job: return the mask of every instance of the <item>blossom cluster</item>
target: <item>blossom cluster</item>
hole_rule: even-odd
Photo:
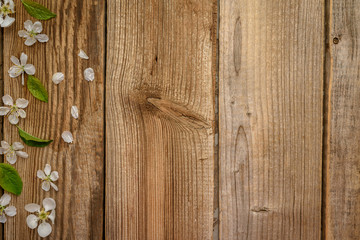
[[[52,198],[44,198],[42,202],[42,206],[36,203],[32,203],[25,205],[25,210],[31,213],[26,217],[26,222],[29,228],[33,229],[37,228],[37,231],[40,237],[48,237],[52,231],[52,226],[55,222],[55,215],[56,201]],[[10,124],[17,125],[21,119],[25,119],[27,115],[25,109],[29,106],[29,101],[23,98],[19,98],[15,101],[11,96],[6,94],[1,98],[5,106],[0,106],[0,115],[8,118]],[[27,46],[32,46],[38,42],[45,43],[49,41],[49,37],[43,31],[42,23],[38,21],[34,22],[28,20],[24,22],[24,29],[17,32],[18,36],[25,39],[24,44]],[[8,71],[9,77],[14,78],[21,76],[21,85],[25,85],[26,75],[28,79],[35,74],[36,70],[35,66],[28,62],[28,57],[23,51],[19,58],[12,55],[10,59],[13,64]],[[29,154],[25,152],[25,146],[19,142],[10,143],[5,140],[1,141],[0,154],[4,155],[7,162],[11,164],[15,164],[19,158],[25,159],[29,158]],[[53,189],[58,192],[58,187],[55,183],[59,178],[59,173],[52,170],[50,165],[46,164],[43,170],[38,170],[36,174],[41,181],[41,189],[47,192]],[[12,16],[15,12],[15,5],[13,0],[0,0],[0,27],[10,27],[16,19]],[[16,216],[17,210],[15,206],[10,205],[11,197],[8,193],[4,193],[0,199],[0,222],[5,223],[8,217]],[[84,79],[90,82],[95,80],[95,71],[91,68],[86,68],[83,73]],[[59,84],[66,78],[63,72],[55,72],[52,77],[53,84]],[[69,131],[64,131],[61,135],[62,139],[67,143],[72,143],[74,140],[72,133]],[[71,115],[75,119],[79,119],[79,110],[77,106],[72,106],[70,110]],[[82,59],[89,59],[88,55],[81,48],[78,56]]]

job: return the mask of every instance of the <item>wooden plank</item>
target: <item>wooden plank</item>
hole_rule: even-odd
[[[105,230],[107,239],[211,239],[213,219],[214,167],[213,147],[214,95],[216,8],[216,0],[185,1],[181,0],[159,1],[110,0],[108,3],[107,26],[106,117],[106,218]]]
[[[321,178],[322,156],[322,117],[324,6],[323,0],[307,0],[303,1],[291,0],[272,1],[256,0],[220,0],[220,69],[219,122],[220,162],[220,239],[320,239],[321,231]]]
[[[325,238],[329,240],[334,239],[359,239],[360,233],[360,183],[359,179],[360,159],[360,151],[358,144],[360,137],[360,104],[359,100],[360,92],[360,87],[359,83],[360,75],[359,67],[360,55],[359,51],[360,29],[359,23],[360,14],[358,10],[360,7],[360,2],[347,0],[331,1],[330,7],[329,56],[329,67],[327,72],[328,86],[328,104],[327,115],[328,121],[327,130],[328,132],[326,142],[327,149],[326,154],[327,175],[325,181],[326,192],[324,196],[326,206],[324,219],[326,219],[324,228]]]
[[[24,29],[24,21],[29,19],[33,20],[21,5],[20,1],[16,1],[16,21],[12,27],[4,29],[4,70],[8,70],[12,64],[9,59],[11,55],[19,57],[22,51],[28,55],[28,62],[34,64],[36,68],[36,76],[42,81],[49,92],[49,103],[44,103],[37,100],[29,93],[26,87],[21,87],[21,78],[11,79],[5,74],[4,91],[15,99],[23,97],[29,100],[26,119],[20,121],[19,125],[28,132],[36,136],[47,139],[54,139],[54,143],[44,148],[25,147],[25,151],[30,155],[29,159],[19,159],[15,165],[23,179],[24,185],[23,193],[18,197],[13,197],[13,202],[18,210],[17,215],[5,224],[5,239],[40,239],[36,230],[30,230],[26,224],[27,213],[23,207],[29,203],[41,203],[44,197],[53,197],[57,201],[56,219],[50,239],[101,239],[103,234],[103,219],[104,143],[104,52],[105,10],[104,1],[98,0],[65,0],[59,1],[43,0],[38,1],[58,14],[56,18],[48,21],[42,21],[44,30],[50,39],[47,43],[37,43],[30,47],[24,46],[24,40],[18,36],[18,30]],[[44,192],[41,188],[41,181],[36,176],[36,171],[43,168],[48,163],[59,172],[60,178],[57,183],[59,191]],[[4,139],[10,142],[20,141],[16,127],[11,125],[6,118],[4,124]],[[95,75],[95,82],[84,81],[83,72],[86,67],[94,67]],[[61,138],[61,133],[66,130],[70,130],[73,134],[75,140],[73,144],[66,144]],[[65,80],[57,86],[51,80],[54,73],[60,71],[65,74]],[[70,114],[71,105],[77,105],[81,111],[79,120],[73,119]],[[77,56],[80,47],[89,54],[90,60],[82,60]]]

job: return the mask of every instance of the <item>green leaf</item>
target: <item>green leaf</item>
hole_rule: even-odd
[[[34,2],[30,0],[21,0],[23,5],[28,13],[33,17],[39,20],[48,20],[52,18],[56,17],[56,14],[50,11],[49,9],[42,5],[38,3]]]
[[[35,77],[31,75],[28,75],[27,86],[29,90],[33,96],[41,101],[46,102],[48,102],[48,93],[44,86],[42,84],[40,80]]]
[[[24,142],[26,145],[34,147],[44,147],[50,144],[53,140],[46,140],[35,137],[31,135],[23,130],[18,126],[17,126],[20,137]]]
[[[11,165],[3,163],[0,163],[0,185],[4,190],[14,194],[16,195],[20,195],[22,191],[23,183],[16,169],[11,166]]]

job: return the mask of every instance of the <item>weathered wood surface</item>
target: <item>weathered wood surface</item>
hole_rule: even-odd
[[[24,97],[30,101],[29,105],[26,110],[27,116],[25,120],[21,120],[19,125],[28,132],[46,139],[55,139],[52,144],[44,148],[35,148],[26,146],[25,151],[29,153],[29,159],[19,159],[15,165],[23,179],[24,185],[23,193],[18,197],[14,197],[12,202],[18,209],[16,217],[10,219],[5,225],[4,239],[40,239],[36,230],[30,230],[26,224],[27,213],[23,207],[28,203],[41,203],[44,197],[52,197],[57,201],[56,220],[50,239],[101,239],[103,235],[104,153],[104,85],[105,8],[104,1],[98,0],[64,0],[60,1],[40,0],[38,2],[48,7],[58,15],[54,20],[42,21],[44,30],[50,39],[46,44],[38,43],[30,47],[24,46],[24,40],[18,36],[18,30],[24,29],[24,21],[28,19],[34,20],[16,0],[16,22],[9,28],[4,29],[3,59],[4,65],[4,92],[15,98]],[[49,92],[49,103],[43,103],[33,97],[26,88],[21,86],[21,79],[11,79],[6,72],[12,65],[10,59],[11,55],[19,57],[22,51],[28,55],[28,62],[34,64],[36,68],[36,76],[42,81]],[[57,183],[59,191],[44,192],[41,188],[41,181],[36,176],[36,171],[43,168],[47,162],[59,172],[60,178]],[[7,119],[4,119],[4,140],[11,142],[20,140],[15,126],[10,125]],[[92,66],[97,74],[94,82],[86,82],[83,77],[83,69]],[[67,129],[73,133],[75,140],[73,144],[65,144],[61,138],[61,133]],[[62,71],[65,75],[65,80],[57,86],[51,81],[53,73]],[[71,105],[77,105],[80,110],[80,119],[76,120],[71,117],[70,111]],[[90,60],[82,60],[77,56],[80,47],[88,53]]]
[[[329,44],[330,48],[328,52],[331,60],[327,69],[328,93],[328,108],[326,114],[328,120],[327,129],[328,133],[326,141],[326,168],[327,175],[324,181],[326,187],[326,191],[324,195],[326,209],[325,207],[324,237],[328,240],[335,240],[339,239],[350,240],[360,239],[360,150],[359,146],[360,136],[360,87],[359,83],[360,77],[359,67],[360,59],[360,28],[359,24],[360,12],[360,1],[341,0],[339,1],[332,1],[329,11],[330,24],[329,39]]]
[[[165,1],[152,1],[108,0],[107,29],[106,112],[106,214],[105,235],[107,239],[211,239],[213,226],[214,162],[214,133],[213,129],[214,113],[214,100],[216,21],[216,0],[186,1],[179,0]]]
[[[220,9],[219,55],[220,63],[219,69],[220,89],[219,99],[220,187],[220,239],[300,239],[309,240],[321,239],[321,196],[322,144],[322,106],[323,84],[324,2],[320,0],[299,1],[295,0],[272,1],[256,0],[220,0]]]

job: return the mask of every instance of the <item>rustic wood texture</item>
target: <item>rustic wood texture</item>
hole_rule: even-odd
[[[339,1],[331,1],[329,12],[330,22],[330,30],[329,34],[330,47],[329,52],[331,59],[327,72],[329,101],[327,114],[328,122],[327,129],[328,133],[326,141],[327,146],[326,153],[327,176],[324,182],[326,187],[326,191],[324,195],[326,209],[324,218],[326,219],[324,229],[325,235],[325,239],[330,240],[336,239],[353,240],[360,238],[360,183],[359,179],[360,175],[360,150],[359,146],[360,134],[360,87],[359,82],[360,76],[359,67],[360,55],[359,51],[360,47],[360,27],[358,23],[360,16],[360,1],[341,0]]]
[[[272,1],[258,0],[220,0],[220,28],[219,37],[220,51],[219,55],[220,61],[219,77],[220,87],[219,101],[220,185],[220,239],[300,239],[309,240],[321,239],[321,184],[322,150],[322,104],[323,84],[324,2],[320,0],[307,0],[303,1],[291,0]]]
[[[214,133],[213,129],[214,113],[214,89],[216,37],[216,0],[186,1],[180,0],[158,1],[109,0],[107,10],[107,47],[106,96],[106,233],[105,239],[212,239],[214,180]]]
[[[29,153],[29,159],[18,159],[15,165],[24,181],[23,193],[18,197],[13,197],[12,203],[18,208],[17,216],[11,219],[5,224],[4,239],[40,239],[36,230],[31,230],[27,227],[25,205],[32,202],[41,204],[44,197],[53,197],[57,201],[55,225],[49,239],[101,239],[103,235],[104,153],[104,85],[105,8],[104,1],[98,0],[64,0],[60,1],[44,0],[37,1],[49,8],[57,14],[57,18],[47,21],[42,21],[44,30],[50,39],[48,43],[37,43],[30,47],[24,46],[24,40],[18,36],[18,30],[24,29],[24,21],[29,19],[34,20],[22,7],[20,0],[16,0],[16,22],[10,27],[4,30],[3,58],[4,64],[4,93],[10,95],[15,99],[23,97],[30,101],[29,105],[26,110],[27,116],[25,120],[20,120],[19,125],[28,132],[36,136],[47,139],[55,139],[52,144],[44,148],[25,147],[25,151]],[[49,103],[43,103],[33,97],[26,88],[21,86],[21,78],[11,79],[6,72],[12,65],[9,59],[11,55],[19,57],[22,51],[28,55],[28,63],[34,64],[36,68],[36,76],[43,82],[49,93]],[[41,181],[36,176],[36,170],[44,168],[46,162],[59,172],[60,178],[57,183],[59,191],[44,192],[41,188]],[[9,142],[20,141],[16,127],[12,125],[5,118],[4,123],[4,139]],[[88,67],[94,68],[95,74],[95,82],[84,81],[83,70]],[[75,140],[73,144],[67,144],[61,138],[61,133],[66,130],[70,130],[73,134]],[[51,80],[54,72],[64,72],[65,80],[56,86]],[[77,105],[81,111],[79,120],[73,119],[70,114],[71,105]],[[82,60],[77,55],[81,47],[89,56],[91,60]]]

